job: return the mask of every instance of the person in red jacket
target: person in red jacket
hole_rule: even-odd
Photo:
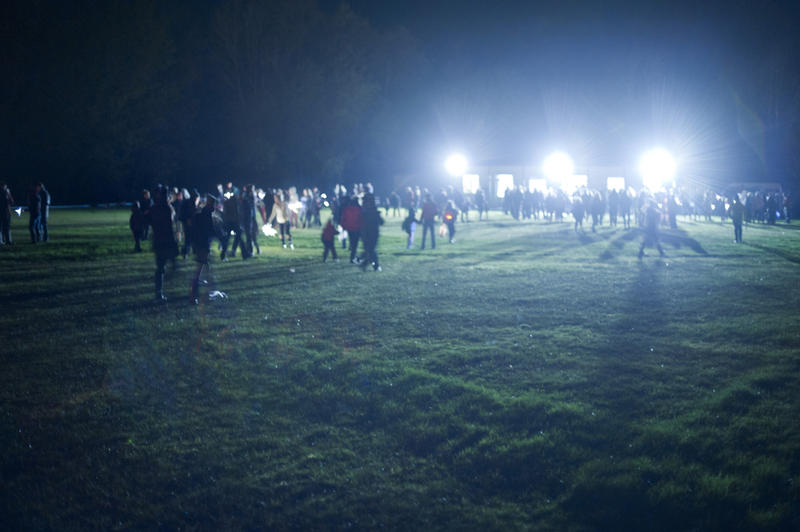
[[[362,210],[359,204],[357,196],[352,196],[349,201],[348,205],[344,208],[341,217],[340,224],[345,231],[347,231],[348,235],[350,254],[350,262],[356,264],[358,263],[356,256],[360,234],[362,227]]]
[[[321,239],[324,246],[323,257],[323,262],[327,262],[329,251],[332,255],[334,262],[339,262],[334,242],[335,237],[338,233],[331,218],[324,227],[322,232]]]

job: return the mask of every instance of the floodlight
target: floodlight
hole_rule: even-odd
[[[465,156],[459,153],[456,153],[448,157],[445,163],[445,168],[450,175],[454,177],[463,175],[468,167],[468,162]]]
[[[656,148],[645,153],[641,158],[639,169],[642,176],[642,182],[644,186],[651,190],[656,190],[673,181],[676,170],[676,164],[675,160],[669,152],[662,148]]]
[[[566,153],[558,151],[548,156],[543,163],[543,172],[552,181],[562,182],[567,178],[573,175],[574,167],[572,159]]]

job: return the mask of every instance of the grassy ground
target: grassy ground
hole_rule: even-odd
[[[732,244],[732,226],[685,220],[663,238],[668,257],[636,260],[640,233],[607,227],[578,237],[567,223],[516,222],[495,212],[491,221],[458,225],[457,244],[440,243],[435,251],[406,250],[398,218],[388,218],[379,247],[384,272],[363,272],[350,264],[322,264],[318,229],[297,232],[295,251],[281,249],[276,240],[262,237],[262,256],[250,261],[215,262],[213,284],[230,298],[187,305],[191,262],[182,263],[168,280],[167,305],[153,303],[153,254],[133,254],[124,211],[55,211],[51,218],[52,242],[35,247],[25,243],[23,218],[15,221],[16,246],[0,248],[1,353],[0,394],[1,501],[4,529],[264,529],[795,530],[800,528],[800,317],[800,226],[746,226],[743,245]]]

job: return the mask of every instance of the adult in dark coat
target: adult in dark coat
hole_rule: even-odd
[[[362,218],[362,224],[360,236],[363,243],[364,251],[363,259],[360,266],[365,270],[368,264],[372,264],[374,271],[381,271],[376,250],[379,234],[379,228],[384,222],[377,208],[374,196],[371,192],[363,197]]]
[[[242,258],[247,259],[252,256],[256,238],[256,199],[254,185],[245,185],[242,190],[239,206],[239,224],[243,231],[245,237],[242,246]]]
[[[41,236],[42,241],[47,242],[49,238],[48,228],[49,210],[51,202],[51,196],[42,182],[38,183],[41,205],[41,216],[40,220]]]
[[[41,240],[41,203],[40,188],[38,184],[31,188],[28,197],[29,223],[29,231],[32,243],[35,244]]]
[[[14,201],[12,196],[10,190],[5,183],[0,183],[0,244],[11,244],[12,241],[10,229],[11,215],[13,208]]]
[[[234,189],[229,183],[229,189],[225,194],[225,198],[223,204],[222,218],[224,223],[225,236],[222,242],[222,249],[221,260],[227,260],[231,233],[233,233],[233,242],[230,256],[234,258],[237,248],[241,245],[242,228],[239,215],[240,200],[239,195],[239,191]],[[246,257],[246,252],[243,247],[242,254]]]
[[[154,204],[149,213],[148,219],[153,235],[153,246],[156,260],[155,283],[156,300],[166,301],[163,288],[167,260],[174,262],[178,254],[178,248],[173,229],[173,222],[175,215],[174,210],[167,200],[167,190],[160,186],[156,189]]]
[[[142,195],[139,201],[141,211],[144,215],[146,221],[149,220],[149,216],[150,210],[153,205],[153,199],[151,198],[151,194],[149,190],[145,189],[142,191]],[[143,240],[147,240],[149,237],[149,222],[146,222],[143,230],[142,237]]]
[[[191,283],[190,300],[191,304],[198,304],[198,295],[201,275],[204,268],[207,270],[207,276],[210,276],[210,266],[209,262],[211,243],[216,234],[214,222],[212,216],[216,207],[216,200],[212,195],[208,195],[205,204],[202,209],[196,212],[192,219],[192,246],[194,250],[197,263],[197,267]]]

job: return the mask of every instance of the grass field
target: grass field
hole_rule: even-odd
[[[435,251],[406,250],[399,218],[388,218],[379,247],[384,272],[364,272],[348,263],[322,264],[318,229],[296,231],[294,252],[262,236],[262,255],[251,261],[215,262],[211,286],[227,293],[229,299],[187,304],[192,261],[186,261],[167,279],[167,305],[153,302],[153,253],[133,254],[125,211],[53,211],[50,244],[27,245],[25,217],[15,220],[16,245],[0,249],[0,327],[2,346],[0,382],[1,514],[4,530],[68,529],[217,530],[456,529],[527,530],[798,530],[800,520],[800,226],[745,226],[744,244],[734,245],[731,225],[682,220],[678,231],[664,231],[665,258],[636,259],[641,234],[607,227],[578,237],[567,223],[517,222],[494,212],[490,222],[459,224],[456,244],[439,243]]]

